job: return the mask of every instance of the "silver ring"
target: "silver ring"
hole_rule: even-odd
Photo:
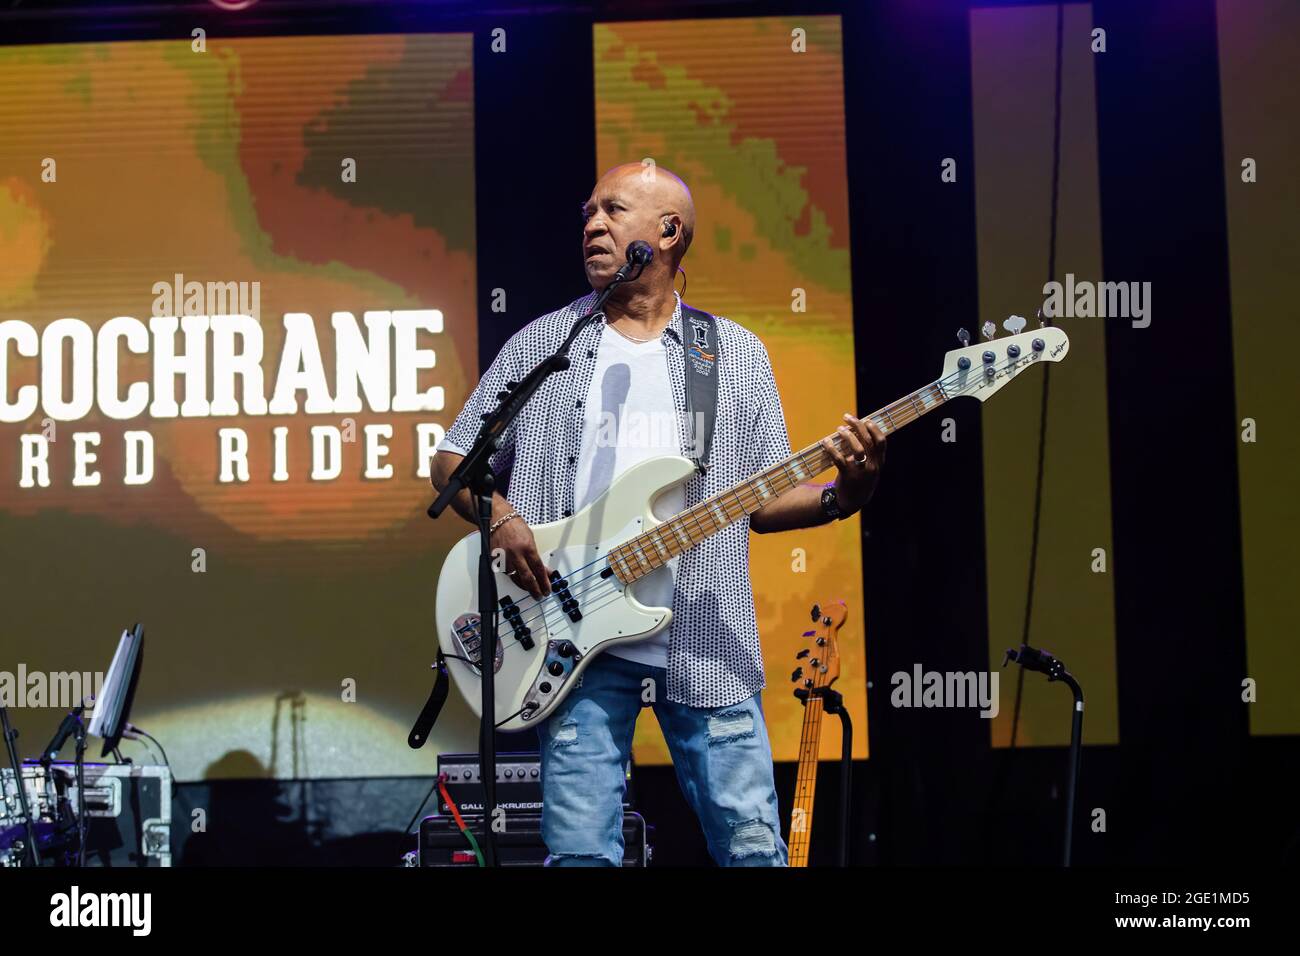
[[[517,573],[517,570],[513,569],[511,570],[506,571],[507,576],[512,576]]]

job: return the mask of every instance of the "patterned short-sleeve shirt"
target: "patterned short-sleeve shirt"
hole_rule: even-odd
[[[671,701],[695,707],[721,707],[739,703],[761,690],[765,682],[749,569],[749,519],[740,519],[680,556],[672,608],[673,620],[667,667],[667,696]],[[550,376],[507,430],[491,464],[499,479],[508,480],[506,497],[529,525],[570,517],[574,508],[575,477],[584,422],[584,403],[593,376],[603,315],[583,327],[570,350],[570,370]],[[767,351],[756,334],[721,316],[716,320],[718,384],[716,424],[706,474],[694,473],[685,486],[687,508],[789,458],[791,450],[782,407]],[[561,346],[576,320],[594,305],[594,293],[533,321],[511,337],[474,390],[437,450],[465,454],[479,434],[483,413],[494,409],[507,381],[518,381]],[[662,332],[676,410],[685,415],[686,403],[681,297],[677,298],[672,319]]]

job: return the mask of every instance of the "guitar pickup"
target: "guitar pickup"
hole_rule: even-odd
[[[499,603],[504,619],[512,628],[515,638],[523,649],[530,650],[534,647],[535,643],[531,636],[531,629],[523,622],[520,608],[511,597],[507,596],[500,599]]]
[[[550,577],[553,595],[560,601],[561,608],[574,623],[583,619],[578,603],[571,593],[567,580],[562,577],[558,571],[552,571]]]

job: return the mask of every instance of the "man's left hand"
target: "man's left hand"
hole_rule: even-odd
[[[845,412],[845,423],[837,429],[843,451],[838,450],[829,438],[821,440],[839,470],[835,484],[837,503],[840,509],[849,515],[862,509],[873,495],[885,457],[886,437],[879,427],[869,419],[859,419]]]

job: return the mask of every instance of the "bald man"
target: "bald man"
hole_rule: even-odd
[[[550,594],[549,571],[541,559],[530,526],[570,517],[600,496],[615,478],[636,463],[665,454],[697,459],[697,471],[686,483],[655,502],[656,517],[666,518],[782,462],[792,454],[768,353],[757,337],[737,323],[684,306],[673,280],[695,234],[695,210],[690,191],[678,176],[651,164],[626,164],[604,174],[582,206],[582,254],[588,281],[595,291],[608,286],[633,240],[648,241],[656,254],[636,281],[618,285],[600,313],[581,330],[571,349],[572,367],[548,379],[507,432],[491,463],[507,495],[495,494],[490,544],[505,554],[507,573],[538,599]],[[621,865],[624,780],[636,720],[643,706],[653,706],[683,791],[698,817],[711,855],[719,865],[780,866],[787,863],[760,694],[765,682],[748,567],[749,535],[815,526],[853,514],[870,500],[883,462],[885,438],[873,424],[847,414],[839,434],[850,455],[823,441],[838,471],[833,484],[800,484],[654,570],[631,587],[642,605],[672,607],[671,627],[643,641],[613,645],[592,659],[574,688],[538,730],[543,779],[543,833],[550,865]],[[574,324],[594,304],[595,292],[530,323],[508,341],[437,448],[430,479],[439,490],[477,437],[483,413],[496,405],[496,395],[558,349]],[[706,450],[686,419],[688,379],[684,337],[695,362],[711,362],[717,385],[715,429]],[[477,524],[470,493],[461,491],[453,506],[466,521]]]

